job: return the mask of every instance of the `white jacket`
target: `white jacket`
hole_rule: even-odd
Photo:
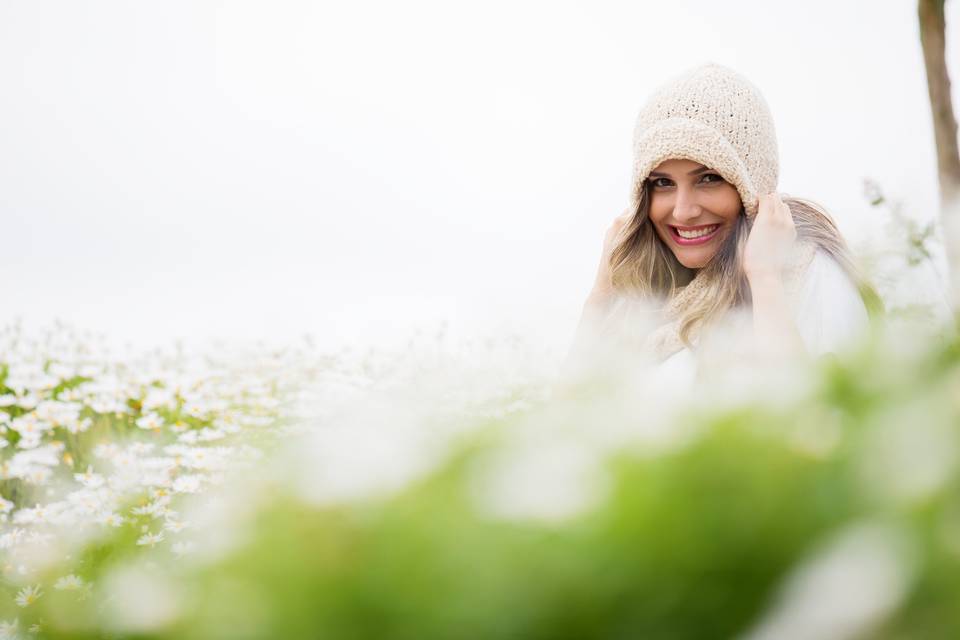
[[[869,327],[869,316],[865,305],[855,284],[838,263],[822,249],[818,249],[803,276],[802,284],[789,300],[794,320],[807,352],[815,356],[839,351],[865,334]],[[657,375],[664,383],[679,384],[692,384],[696,375],[697,363],[694,355],[689,348],[685,348],[671,356],[658,365]],[[748,331],[749,314],[742,314],[736,323],[741,329]]]

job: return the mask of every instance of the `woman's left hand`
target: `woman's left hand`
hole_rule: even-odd
[[[796,235],[796,231],[790,210],[777,192],[759,196],[759,208],[747,241],[743,261],[743,267],[749,281],[756,278],[773,277],[780,278],[782,270],[789,258]]]

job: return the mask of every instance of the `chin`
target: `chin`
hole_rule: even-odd
[[[680,264],[689,269],[699,269],[706,265],[714,256],[717,252],[712,252],[708,254],[700,254],[702,253],[692,254],[687,252],[679,253],[675,252],[674,254]]]

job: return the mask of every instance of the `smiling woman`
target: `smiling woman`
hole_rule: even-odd
[[[692,373],[703,350],[703,339],[721,325],[750,334],[745,344],[752,354],[775,359],[835,351],[865,331],[870,313],[882,310],[879,297],[857,268],[831,217],[813,202],[776,193],[779,160],[773,120],[763,96],[747,79],[725,67],[711,63],[692,69],[660,87],[640,110],[634,134],[634,162],[630,204],[608,229],[594,287],[587,300],[570,356],[581,355],[583,346],[596,344],[595,337],[635,337],[640,327],[642,339],[631,344],[662,365]],[[653,304],[655,322],[645,325],[630,313],[641,300],[647,321]]]
[[[653,194],[651,201],[649,217],[661,241],[671,247],[679,262],[687,268],[696,269],[705,265],[716,253],[718,248],[733,228],[741,209],[740,198],[735,188],[710,168],[688,160],[667,160],[650,173],[650,188]]]

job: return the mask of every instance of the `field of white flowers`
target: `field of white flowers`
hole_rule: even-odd
[[[320,353],[307,342],[284,348],[257,346],[122,352],[64,325],[33,334],[16,325],[2,330],[0,397],[2,429],[2,633],[4,637],[313,638],[605,638],[609,637],[940,638],[960,630],[954,603],[960,588],[960,345],[948,335],[893,329],[839,357],[745,379],[711,380],[697,398],[669,397],[641,370],[603,368],[557,378],[558,361],[516,339],[451,344],[439,336],[420,336],[403,353]]]
[[[6,617],[0,628],[7,637],[42,630],[42,623],[21,624],[24,615],[45,600],[76,601],[87,606],[98,585],[90,580],[91,569],[115,556],[164,545],[178,557],[192,552],[189,535],[192,525],[176,507],[182,496],[200,495],[223,483],[227,470],[252,467],[285,431],[279,411],[291,394],[293,380],[300,375],[296,352],[191,355],[176,350],[121,357],[108,350],[103,339],[60,326],[30,334],[16,324],[0,332],[0,445],[3,457],[1,483],[3,583],[0,606]]]
[[[285,348],[212,346],[202,352],[178,347],[137,353],[108,346],[105,338],[61,325],[30,333],[17,324],[0,330],[0,417],[2,469],[0,496],[2,571],[0,638],[52,633],[66,635],[154,631],[179,615],[168,579],[143,573],[173,564],[189,567],[194,556],[208,563],[226,548],[230,501],[262,495],[278,468],[264,458],[304,451],[298,444],[307,435],[315,439],[295,478],[286,473],[283,482],[297,482],[306,494],[321,492],[344,499],[401,481],[414,466],[423,464],[430,448],[408,398],[399,402],[387,400],[393,388],[409,392],[411,381],[429,384],[433,418],[450,418],[457,412],[479,415],[492,405],[495,411],[511,410],[519,398],[498,398],[503,389],[519,390],[505,368],[492,387],[488,377],[469,380],[462,364],[476,360],[471,354],[443,352],[434,345],[409,345],[417,359],[404,361],[377,352],[320,354],[307,343]],[[400,437],[415,436],[406,446],[407,460],[396,458]],[[397,425],[405,406],[409,415],[404,434],[380,421]],[[474,354],[497,358],[496,348],[474,348]],[[369,404],[373,388],[380,396],[378,409]],[[518,355],[509,344],[498,357]],[[457,367],[456,384],[452,386],[451,367]]]

